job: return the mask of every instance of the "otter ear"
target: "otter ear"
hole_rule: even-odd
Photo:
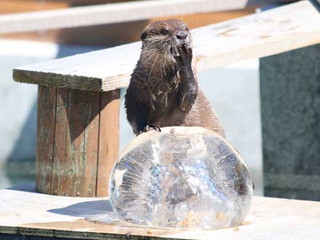
[[[145,40],[147,36],[147,32],[145,30],[140,36],[140,38],[143,42]]]

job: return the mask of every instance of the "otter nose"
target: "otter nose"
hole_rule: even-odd
[[[180,31],[176,33],[176,37],[181,40],[186,39],[188,35],[188,33],[184,31]]]

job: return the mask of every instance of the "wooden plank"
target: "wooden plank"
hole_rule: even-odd
[[[81,190],[81,196],[96,196],[97,178],[98,178],[97,174],[98,158],[98,150],[100,123],[99,121],[100,117],[100,93],[94,92],[87,92],[87,96],[85,108],[86,112],[84,136],[84,147],[85,163],[83,167]]]
[[[102,46],[114,46],[136,41],[139,41],[140,32],[145,26],[149,22],[160,19],[159,17],[154,19],[137,21],[102,25],[92,26],[53,30],[49,30],[45,31],[45,35],[43,32],[30,32],[7,34],[1,34],[1,38],[10,39],[20,39],[38,41],[51,41],[59,43]],[[219,22],[224,21],[254,13],[254,9],[244,9],[242,10],[225,11],[219,12],[201,13],[188,15],[184,15],[180,18],[187,23],[191,29]],[[173,18],[168,16],[164,18]]]
[[[40,160],[39,162],[40,157],[42,160],[42,155],[40,151],[38,150],[41,145],[42,139],[41,135],[42,129],[39,127],[43,125],[43,119],[39,112],[44,112],[42,111],[43,107],[43,103],[42,98],[44,86],[38,86],[37,106],[37,131],[36,150],[36,166],[35,164],[36,170],[35,179],[36,185],[36,189],[38,192],[42,188],[42,184],[40,184],[42,181],[42,174],[38,174],[42,172],[42,166]]]
[[[95,92],[88,92],[76,90],[58,89],[55,142],[55,148],[52,185],[51,194],[71,196],[95,196],[96,192],[98,141],[99,130],[100,94]]]
[[[36,193],[28,191],[28,189],[20,189],[24,191],[5,189],[0,191],[0,236],[4,233],[20,235],[55,237],[55,238],[90,239],[100,240],[105,239],[126,239],[126,236],[130,236],[134,239],[195,239],[210,240],[214,239],[225,240],[233,239],[242,240],[267,240],[271,239],[292,240],[315,240],[320,234],[320,202],[305,201],[258,197],[254,197],[251,209],[244,223],[238,227],[213,231],[211,230],[201,230],[191,229],[187,230],[163,229],[158,229],[126,224],[110,220],[109,223],[102,224],[93,220],[101,220],[106,219],[111,216],[111,211],[110,204],[107,198],[70,198]]]
[[[45,1],[47,2],[41,1],[43,2],[35,1],[15,0],[14,1],[10,0],[0,0],[1,7],[0,10],[0,14],[8,14],[26,12],[35,11],[59,9],[65,8],[70,6],[70,3],[64,2],[59,2]]]
[[[66,189],[66,185],[65,185],[67,177],[69,173],[66,164],[66,159],[68,158],[66,150],[67,139],[68,129],[68,122],[67,115],[69,92],[71,90],[65,89],[57,89],[57,103],[56,110],[55,133],[55,140],[54,155],[52,169],[52,174],[51,189],[50,194],[59,195],[65,195]]]
[[[99,142],[99,155],[98,160],[97,189],[96,196],[107,196],[108,194],[109,180],[112,168],[118,156],[119,146],[119,133],[120,123],[119,119],[120,115],[120,90],[116,90],[109,92],[102,92],[100,98],[100,119]]]
[[[258,5],[275,2],[271,0],[239,0],[235,1],[229,0],[217,0],[213,1],[209,0],[161,0],[163,1],[155,0],[147,2],[143,1],[137,1],[121,3],[108,4],[104,4],[93,6],[79,7],[75,7],[68,9],[53,10],[49,11],[14,14],[9,14],[0,16],[0,33],[9,33],[44,30],[60,28],[65,28],[103,24],[116,23],[129,21],[133,21],[163,16],[174,15],[188,14],[213,11],[217,11],[237,9],[243,8],[249,6]],[[281,2],[289,2],[284,0]]]
[[[68,109],[68,116],[70,135],[70,149],[69,147],[70,154],[70,158],[66,160],[69,161],[69,167],[72,172],[70,175],[71,177],[70,179],[69,196],[82,196],[81,190],[82,180],[82,174],[84,169],[87,162],[85,152],[84,134],[85,126],[85,104],[87,92],[86,91],[72,90],[70,93]]]
[[[194,63],[198,70],[202,70],[234,63],[243,60],[271,55],[282,52],[315,44],[320,43],[320,15],[317,9],[308,1],[302,1],[264,12],[197,29],[193,31],[194,47]],[[132,72],[140,54],[141,42],[134,43],[99,51],[74,56],[47,62],[26,66],[14,69],[13,76],[16,81],[52,86],[79,89],[83,89],[97,91],[109,91],[127,86]]]
[[[38,111],[37,135],[37,141],[36,164],[36,189],[41,192],[49,193],[51,189],[52,167],[53,162],[55,124],[56,96],[56,88],[39,86],[38,95],[38,106],[37,113]]]
[[[65,129],[66,139],[64,148],[65,146],[64,155],[65,153],[63,164],[64,171],[62,171],[63,179],[64,186],[60,189],[59,195],[62,194],[60,195],[70,196],[73,192],[74,183],[73,174],[73,166],[71,163],[72,152],[71,145],[72,147],[71,134],[71,127],[72,123],[73,122],[69,121],[70,115],[70,107],[71,105],[69,103],[72,96],[72,91],[69,90],[71,89],[65,89],[67,90],[65,94],[68,95],[65,97],[66,105],[66,110],[65,115],[66,113]],[[62,122],[58,125],[63,125]]]

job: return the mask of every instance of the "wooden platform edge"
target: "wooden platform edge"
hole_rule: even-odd
[[[268,240],[271,238],[296,240],[301,239],[310,240],[320,234],[320,221],[319,217],[320,209],[320,202],[258,197],[253,196],[251,209],[243,223],[237,227],[227,228],[216,230],[155,228],[128,224],[119,221],[113,213],[108,198],[81,198],[49,195],[34,192],[33,186],[21,188],[5,189],[0,190],[0,231],[0,239],[4,236],[12,235],[13,237],[34,236],[38,239],[52,237],[56,239],[66,238],[99,240],[106,239],[172,239],[252,239]]]
[[[13,69],[13,78],[16,82],[33,84],[37,84],[42,86],[62,88],[66,88],[79,90],[94,91],[103,91],[102,84],[102,79],[100,78],[80,76],[70,75],[66,74],[50,73],[50,77],[44,77],[45,73],[41,72],[33,71],[28,71],[20,69]],[[116,90],[117,88],[111,89]]]
[[[34,228],[28,227],[18,227],[4,226],[0,226],[0,239],[2,234],[7,234],[17,236],[37,236],[38,238],[43,237],[51,237],[56,239],[61,238],[71,238],[70,233],[71,231],[67,230],[45,229]],[[140,240],[138,239],[144,240],[147,238],[144,236],[125,234],[100,233],[92,233],[91,231],[89,235],[87,231],[72,231],[72,237],[72,238],[76,239],[85,240],[83,239],[90,240],[103,240],[124,239],[132,237],[135,239]],[[174,238],[152,237],[148,237],[148,239],[153,240],[159,240],[157,239],[166,240],[184,240],[181,238]]]

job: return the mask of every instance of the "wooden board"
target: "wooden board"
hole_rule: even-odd
[[[56,142],[54,150],[53,162],[52,165],[48,165],[48,167],[52,166],[52,173],[51,190],[47,193],[51,193],[55,195],[64,195],[68,194],[67,191],[66,186],[71,185],[68,182],[68,177],[66,169],[68,169],[67,161],[65,159],[70,158],[69,153],[66,149],[66,145],[69,143],[66,140],[69,133],[68,129],[69,123],[67,118],[67,114],[69,94],[69,89],[57,89],[57,95],[56,118],[56,122],[61,124],[55,124],[55,140]],[[37,163],[38,165],[42,164],[42,160],[37,158]],[[41,109],[38,109],[38,113],[41,114]],[[39,128],[42,126],[38,124]],[[37,175],[41,175],[38,172]]]
[[[198,70],[202,70],[234,63],[243,60],[266,56],[302,47],[320,43],[320,15],[317,9],[308,1],[302,1],[264,12],[197,29],[193,31],[194,47],[194,63]],[[32,65],[16,68],[13,72],[13,76],[16,81],[43,85],[77,89],[83,89],[95,91],[109,91],[127,86],[132,72],[139,57],[141,44],[140,42],[134,43],[108,49]]]
[[[39,86],[39,93],[37,154],[36,167],[37,165],[36,178],[36,186],[37,190],[44,193],[56,195],[92,197],[97,196],[107,196],[108,192],[108,187],[109,175],[116,159],[117,159],[119,147],[119,90],[107,92],[95,92]]]
[[[0,14],[8,14],[26,12],[34,11],[49,10],[55,10],[65,8],[70,6],[70,4],[66,2],[59,2],[45,1],[47,2],[41,1],[43,2],[32,0],[34,1],[17,0],[11,1],[13,0],[0,0],[0,4],[1,6],[0,10]]]
[[[39,12],[13,14],[9,14],[0,16],[0,33],[9,33],[46,30],[50,29],[97,25],[99,24],[116,23],[129,21],[133,21],[163,16],[187,14],[203,12],[239,9],[249,6],[276,2],[271,0],[239,0],[235,1],[229,0],[174,0],[176,1],[168,0],[154,0],[152,1],[137,1],[121,3],[107,4],[103,4],[95,6],[75,7],[69,9],[55,10]],[[282,2],[289,2],[289,0],[282,0]]]
[[[100,118],[99,141],[98,158],[97,181],[97,187],[96,196],[107,196],[109,189],[109,185],[108,184],[110,175],[113,168],[114,164],[118,157],[119,145],[119,135],[120,123],[119,119],[120,115],[120,90],[115,90],[108,92],[102,92],[100,96]]]
[[[58,43],[87,45],[108,46],[108,47],[115,46],[132,42],[139,41],[140,33],[149,22],[160,19],[168,18],[172,18],[172,16],[166,16],[166,17],[130,22],[81,27],[64,29],[46,30],[45,32],[41,31],[5,34],[1,34],[1,38],[10,39],[20,39],[40,41],[53,41]],[[190,28],[200,27],[219,22],[224,21],[254,13],[254,9],[245,9],[241,10],[225,11],[219,12],[201,13],[178,16],[188,24]]]
[[[249,214],[242,225],[234,228],[224,229],[214,231],[208,230],[189,230],[159,229],[135,226],[123,223],[111,221],[107,224],[96,222],[111,216],[111,207],[107,198],[77,198],[54,196],[30,192],[28,187],[24,189],[10,189],[0,190],[0,239],[2,234],[6,234],[53,237],[57,238],[90,239],[100,240],[105,239],[130,239],[130,235],[133,239],[168,239],[193,239],[210,240],[214,239],[225,240],[235,239],[240,240],[268,240],[272,239],[291,240],[312,240],[317,239],[320,235],[320,202],[304,201],[258,197],[254,197],[252,206]]]
[[[39,86],[38,91],[38,104],[37,127],[37,140],[36,163],[36,180],[37,190],[43,192],[51,192],[52,171],[51,167],[53,163],[54,154],[55,138],[54,140],[55,134],[56,108],[56,95],[57,89],[49,87]]]

